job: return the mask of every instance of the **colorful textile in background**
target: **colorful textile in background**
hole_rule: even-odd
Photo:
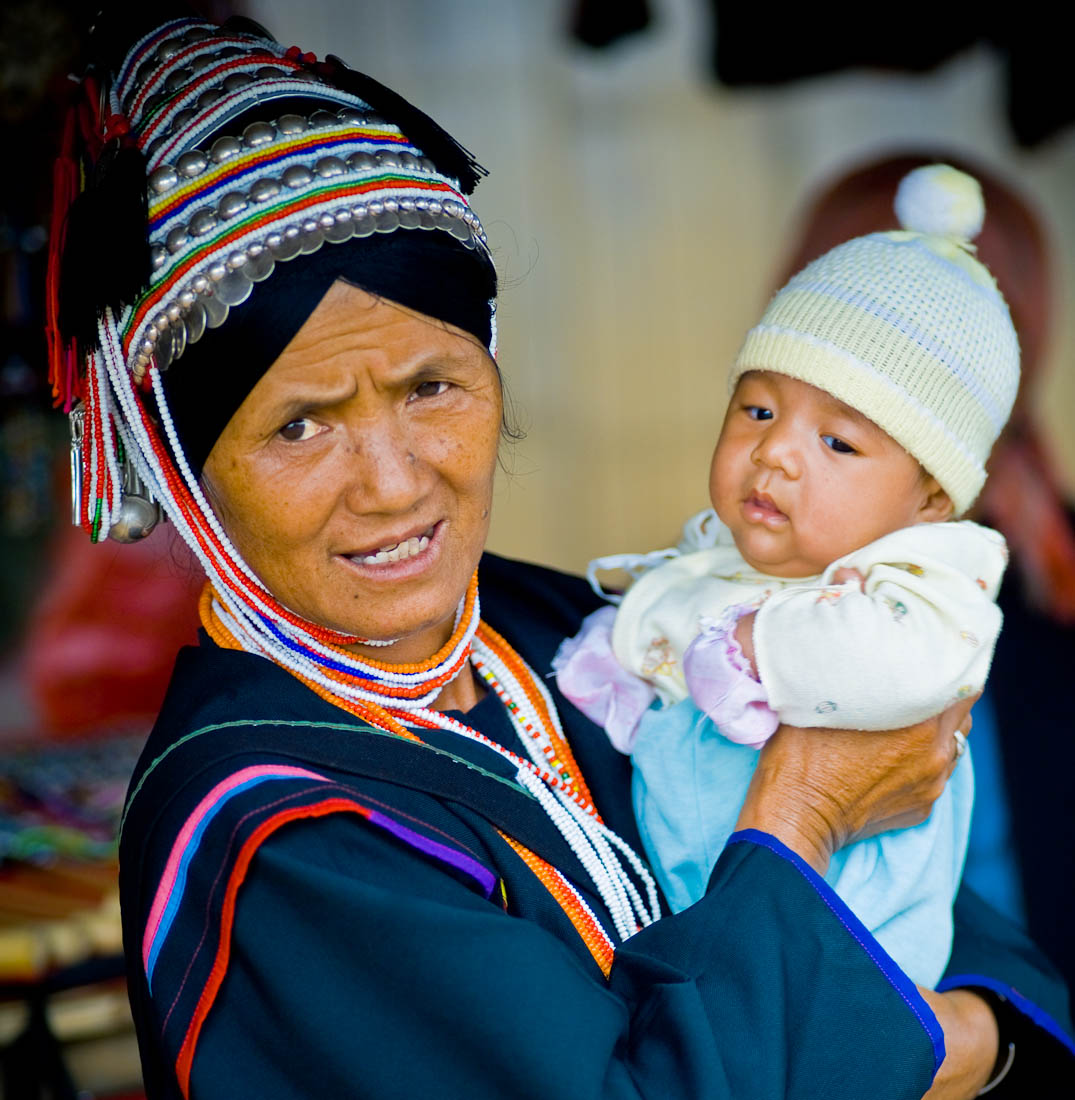
[[[116,957],[121,951],[116,858],[118,826],[127,783],[145,737],[141,734],[125,734],[69,743],[21,742],[5,747],[0,770],[0,983],[32,981],[57,970],[98,957]]]

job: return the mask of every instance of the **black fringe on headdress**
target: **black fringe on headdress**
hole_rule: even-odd
[[[372,108],[400,129],[406,138],[434,162],[439,172],[457,180],[463,194],[470,195],[488,171],[478,163],[471,152],[460,144],[437,123],[403,97],[368,75],[352,69],[336,56],[327,55],[324,72],[337,87],[362,99]]]
[[[131,137],[122,131],[114,134],[80,135],[81,148],[76,152],[86,179],[86,186],[64,213],[64,246],[60,265],[57,325],[65,343],[75,338],[82,349],[89,349],[97,346],[97,323],[109,306],[116,311],[135,302],[151,281],[151,255],[147,235],[148,212],[146,159]],[[184,0],[161,0],[147,5],[143,0],[111,0],[103,5],[91,5],[83,12],[83,31],[87,44],[84,61],[90,82],[83,94],[95,95],[99,86],[107,88],[131,45],[151,29],[169,19],[196,15]],[[101,118],[101,127],[121,121]],[[92,104],[94,116],[101,104]]]
[[[65,243],[60,270],[59,327],[64,341],[76,340],[85,349],[97,346],[97,323],[109,306],[116,311],[135,302],[150,282],[151,256],[147,235],[148,207],[146,185],[146,160],[139,148],[114,138],[105,148],[92,170],[88,186],[75,200],[67,213]]]

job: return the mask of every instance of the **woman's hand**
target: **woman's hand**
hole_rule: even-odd
[[[973,696],[960,701],[936,717],[904,729],[892,731],[805,729],[782,725],[762,750],[736,828],[755,828],[774,835],[824,875],[833,853],[852,841],[889,830],[919,824],[927,818],[957,762],[956,730],[969,731]]]
[[[971,991],[959,989],[946,993],[938,993],[919,987],[919,991],[933,1010],[944,1032],[946,1055],[943,1063],[923,1100],[970,1100],[989,1080],[996,1062],[998,1049],[998,1030],[993,1011],[985,1001]]]

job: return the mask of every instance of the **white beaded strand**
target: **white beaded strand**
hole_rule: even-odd
[[[526,701],[525,691],[508,665],[489,647],[479,640],[475,644],[474,661],[488,670],[486,677],[497,694],[517,708],[520,737],[533,761],[540,768],[546,767],[548,753],[554,746],[539,717]],[[632,849],[616,834],[594,818],[596,829],[592,841],[606,863],[618,862],[609,848],[609,843],[624,854],[646,887],[649,907],[643,903],[629,876],[624,876],[624,886],[640,922],[644,927],[659,916],[659,903],[654,880]],[[564,735],[554,703],[544,684],[531,673],[535,687],[541,695],[557,734],[563,739]],[[553,788],[570,814],[585,814],[586,810],[565,790]]]

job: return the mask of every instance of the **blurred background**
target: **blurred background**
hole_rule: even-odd
[[[874,159],[909,152],[955,157],[987,171],[1022,197],[1037,218],[1046,247],[1046,273],[1036,282],[1035,383],[1028,414],[1062,500],[1075,491],[1075,321],[1067,305],[1075,279],[1075,107],[1057,31],[1042,24],[1036,5],[1009,5],[1002,16],[962,5],[904,3],[899,25],[844,2],[813,6],[693,0],[248,0],[197,5],[219,19],[238,12],[263,23],[282,44],[344,57],[430,112],[490,170],[474,197],[500,271],[499,360],[525,438],[503,453],[490,549],[579,572],[594,555],[669,545],[688,515],[707,505],[708,463],[724,411],[726,367],[799,248],[808,204],[837,177]],[[67,526],[67,428],[43,385],[43,287],[49,223],[51,159],[71,69],[78,64],[80,4],[58,0],[7,0],[0,15],[0,107],[5,153],[0,185],[0,1087],[15,1096],[116,1095],[138,1086],[117,976],[110,840],[128,768],[160,698],[175,648],[194,635],[196,576],[166,530],[138,547],[91,546]],[[55,1024],[55,997],[91,987],[104,998],[93,1046],[76,1024]],[[1071,779],[1053,796],[1061,838],[1070,838]],[[1071,652],[1071,627],[1046,614],[1053,653]],[[51,1079],[57,1028],[69,1054],[66,1071]],[[1039,279],[1016,260],[1008,279]],[[1071,927],[1070,908],[1053,919]]]

